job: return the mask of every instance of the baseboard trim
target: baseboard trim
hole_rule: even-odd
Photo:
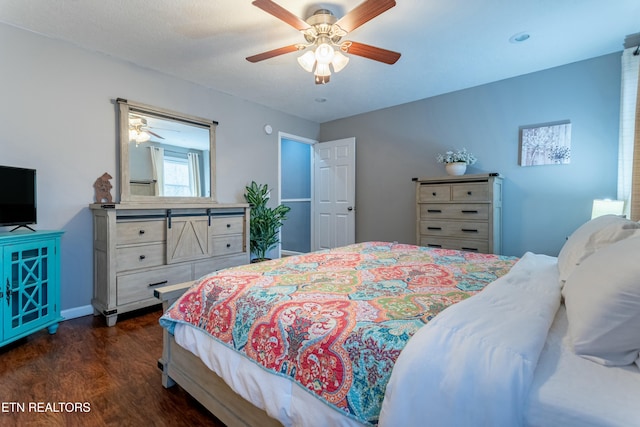
[[[85,305],[87,306],[76,307],[64,310],[61,311],[61,316],[65,319],[63,320],[68,320],[93,314],[93,309],[92,305]]]

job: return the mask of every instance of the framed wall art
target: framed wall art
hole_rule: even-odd
[[[519,130],[519,141],[520,145],[519,162],[519,166],[555,165],[556,164],[569,164],[571,159],[571,124],[569,120],[566,120],[557,122],[525,126],[521,126]]]

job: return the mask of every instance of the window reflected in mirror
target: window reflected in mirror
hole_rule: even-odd
[[[209,160],[209,130],[175,121],[131,112],[129,116],[130,127],[129,134],[130,138],[129,145],[131,194],[136,195],[176,197],[210,197],[210,190],[208,182]]]

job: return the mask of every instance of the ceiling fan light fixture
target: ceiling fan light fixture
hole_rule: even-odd
[[[297,58],[298,62],[303,69],[308,72],[312,72],[315,65],[316,59],[315,54],[314,52],[310,50],[305,53]]]
[[[149,141],[151,137],[149,133],[135,129],[130,129],[129,134],[130,141],[135,141],[137,145],[138,144]]]
[[[315,53],[315,57],[316,61],[320,64],[325,64],[327,65],[331,63],[335,55],[335,51],[333,47],[328,43],[320,43],[316,49]]]
[[[329,83],[330,79],[330,75],[323,76],[317,75],[315,75],[315,84],[325,84]]]
[[[348,64],[349,60],[350,59],[339,51],[335,51],[334,57],[333,58],[331,62],[333,68],[336,73],[340,71]]]
[[[316,67],[314,75],[318,76],[330,76],[331,72],[328,64],[326,64],[318,63]]]

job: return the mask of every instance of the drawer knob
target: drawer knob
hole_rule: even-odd
[[[141,235],[145,234],[145,230],[144,229],[140,229],[142,230],[139,230],[139,234]]]
[[[226,245],[227,248],[230,248],[231,246],[230,242],[229,244],[228,242]]]
[[[139,258],[141,261],[147,258],[146,257],[145,255],[144,255],[140,255]]]
[[[433,192],[432,195],[435,196],[438,194],[435,192]]]
[[[472,191],[468,191],[467,194],[467,195],[471,196],[469,195],[472,195]]]
[[[231,227],[231,224],[228,224],[226,225],[228,229],[229,228]]]

